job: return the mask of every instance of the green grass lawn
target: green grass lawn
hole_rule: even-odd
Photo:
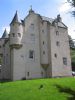
[[[75,78],[54,78],[52,79],[42,79],[32,80],[18,81],[12,82],[0,83],[0,100],[75,100]],[[40,87],[42,84],[43,86],[40,89]]]

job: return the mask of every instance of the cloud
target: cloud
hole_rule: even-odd
[[[66,13],[70,11],[71,9],[71,7],[69,3],[63,3],[65,4],[61,4],[58,9],[59,9],[59,12],[62,13]]]

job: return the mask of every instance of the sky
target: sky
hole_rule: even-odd
[[[75,18],[71,15],[70,11],[71,12],[73,8],[71,8],[70,4],[66,3],[67,0],[0,0],[0,37],[1,37],[3,33],[5,28],[6,28],[9,33],[10,27],[10,25],[9,25],[11,22],[13,18],[16,11],[16,10],[18,11],[19,19],[24,19],[27,15],[29,11],[31,4],[32,6],[32,8],[35,12],[47,17],[53,18],[53,19],[57,17],[57,16],[59,13],[62,18],[62,20],[65,24],[66,25],[68,26],[68,30],[69,36],[70,34],[72,38],[75,39]]]

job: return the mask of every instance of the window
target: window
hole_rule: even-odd
[[[31,29],[35,30],[34,29],[34,24],[31,24]]]
[[[0,68],[0,72],[1,74],[1,70]]]
[[[29,72],[27,72],[27,76],[29,76]]]
[[[43,40],[43,44],[44,46],[44,42]]]
[[[31,50],[29,52],[29,58],[33,59],[34,57],[34,52],[35,51]]]
[[[30,37],[32,41],[35,41],[35,34],[31,33],[33,34],[30,34]]]
[[[67,65],[67,58],[65,57],[63,57],[63,64],[66,65]]]
[[[12,33],[12,36],[15,37],[15,33]]]
[[[55,58],[57,58],[57,54],[56,53],[54,54]]]
[[[21,33],[18,33],[18,36],[21,37]]]
[[[41,75],[43,78],[43,71],[41,71]]]
[[[57,46],[60,46],[60,42],[58,40],[56,43]]]
[[[44,33],[44,30],[42,30],[42,33]]]
[[[45,51],[43,51],[43,54],[45,54]]]
[[[60,32],[56,31],[56,35],[59,35],[59,33]]]

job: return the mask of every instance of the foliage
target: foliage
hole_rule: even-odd
[[[72,7],[73,8],[74,8],[72,11],[72,15],[75,17],[75,0],[67,0],[69,4],[70,3]]]
[[[71,58],[72,66],[72,70],[75,71],[75,49],[71,49]]]
[[[32,80],[20,81],[10,82],[4,83],[0,83],[0,100],[39,100],[37,99],[42,100],[72,100],[73,97],[73,100],[75,100],[75,78],[55,78],[53,79],[42,79]],[[39,87],[42,86],[42,88]]]
[[[73,40],[70,35],[68,35],[70,48],[73,49],[75,49],[74,41]]]

